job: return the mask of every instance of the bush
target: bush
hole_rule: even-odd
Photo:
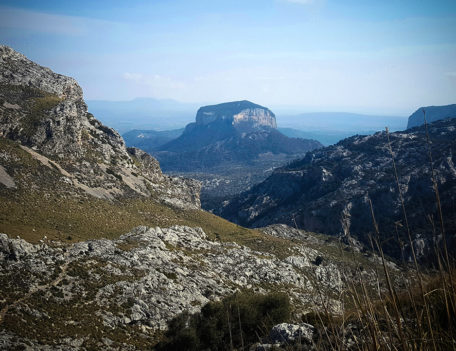
[[[288,296],[282,293],[272,293],[263,295],[247,291],[229,296],[218,302],[211,302],[205,305],[199,313],[191,314],[184,312],[177,316],[168,323],[168,330],[163,341],[157,346],[157,350],[198,350],[202,349],[219,350],[229,350],[232,342],[234,348],[240,348],[243,344],[246,346],[258,341],[258,337],[267,335],[272,327],[276,324],[288,321],[290,317],[290,302]]]

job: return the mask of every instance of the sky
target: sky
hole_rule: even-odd
[[[456,103],[456,1],[422,0],[234,0],[227,1],[211,0],[90,1],[0,0],[0,43],[10,46],[36,62],[57,72],[77,78],[87,100],[128,100],[140,97],[176,100],[186,102],[216,103],[246,99],[271,108],[293,108],[302,112],[325,111],[344,111],[373,114],[408,115],[421,106]]]

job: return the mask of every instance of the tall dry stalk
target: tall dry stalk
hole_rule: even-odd
[[[403,326],[401,321],[401,317],[399,312],[396,293],[393,286],[386,264],[385,259],[381,245],[380,246],[377,239],[380,235],[378,225],[376,221],[372,204],[371,200],[369,198],[369,203],[374,227],[377,237],[374,241],[381,256],[383,268],[388,289],[392,303],[394,311],[397,327],[398,335],[402,345],[403,351],[407,351],[407,346],[405,338],[403,332]]]

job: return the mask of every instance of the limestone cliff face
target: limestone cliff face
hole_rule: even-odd
[[[18,142],[36,158],[50,161],[58,167],[62,175],[70,179],[76,188],[96,197],[111,199],[123,197],[156,195],[157,200],[186,207],[199,208],[200,204],[198,194],[200,186],[197,182],[182,181],[162,175],[158,162],[149,162],[152,157],[138,156],[136,151],[128,151],[122,138],[116,131],[103,125],[88,112],[81,88],[74,79],[56,73],[31,61],[21,54],[6,46],[0,46],[0,137],[7,138]]]
[[[276,121],[274,115],[268,110],[263,109],[259,108],[255,108],[253,109],[247,109],[243,110],[239,113],[233,116],[233,125],[238,126],[245,124],[251,124],[255,128],[262,126],[270,127],[273,128],[277,128]]]
[[[206,106],[200,108],[197,113],[196,120],[196,125],[206,125],[218,121],[225,121],[238,128],[258,128],[262,127],[277,128],[275,116],[270,110],[264,107],[245,100],[243,101],[239,101],[224,103],[216,105]]]

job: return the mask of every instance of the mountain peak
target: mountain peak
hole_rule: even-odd
[[[0,84],[6,84],[14,86],[24,86],[30,89],[38,89],[49,94],[52,94],[61,99],[82,100],[83,96],[82,90],[75,79],[54,72],[48,68],[41,66],[30,60],[24,55],[5,45],[0,45]]]
[[[259,127],[264,127],[277,128],[276,120],[274,113],[267,108],[246,100],[229,102],[201,107],[198,111],[196,117],[196,125],[206,125],[216,121],[224,121],[234,126],[238,129],[255,129]]]
[[[112,200],[139,198],[147,198],[176,207],[196,209],[200,207],[199,194],[200,186],[198,182],[171,178],[162,174],[158,163],[152,156],[135,149],[127,149],[121,136],[114,130],[102,124],[89,112],[83,98],[83,91],[74,78],[58,74],[33,62],[21,54],[6,46],[0,46],[0,143],[0,154],[3,152],[8,139],[19,144],[21,149],[40,162],[56,171],[60,182],[53,187],[52,191],[56,193],[61,192]],[[24,189],[31,187],[26,178],[21,185]],[[36,188],[42,188],[44,182],[37,181]],[[20,159],[16,154],[11,154],[10,159]],[[16,177],[17,182],[22,180]]]

